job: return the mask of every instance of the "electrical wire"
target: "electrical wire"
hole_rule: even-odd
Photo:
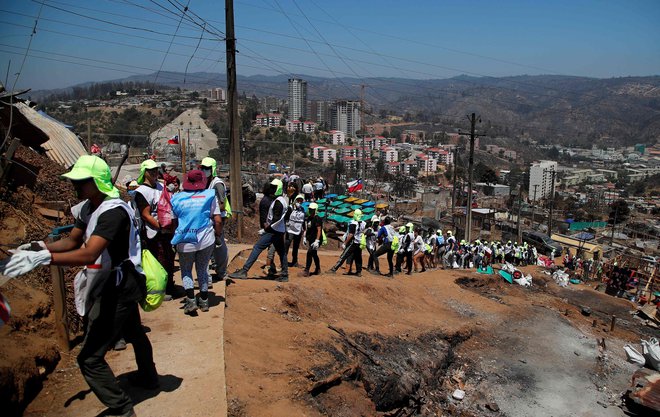
[[[170,43],[161,63],[160,67],[156,73],[154,81],[154,93],[155,91],[155,86],[157,82],[160,73],[168,56],[174,40],[175,39],[181,24],[185,15],[185,11],[187,11],[188,4],[190,3],[190,0],[188,0],[188,2],[173,35]],[[200,38],[200,43],[201,41],[201,36]]]

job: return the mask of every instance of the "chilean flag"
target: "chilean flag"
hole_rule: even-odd
[[[170,139],[168,140],[168,144],[172,144],[176,145],[179,144],[179,138],[177,134]]]
[[[357,180],[347,183],[348,190],[349,194],[363,189],[363,183],[362,179],[357,179]]]

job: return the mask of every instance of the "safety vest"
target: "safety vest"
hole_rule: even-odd
[[[218,177],[214,177],[211,181],[209,185],[208,189],[213,189],[214,191],[217,184],[222,184],[224,191],[225,189],[224,195],[218,197],[224,198],[224,203],[218,199],[218,204],[220,204],[220,215],[224,218],[228,218],[232,217],[232,211],[230,203],[226,193],[226,186],[222,180]]]
[[[178,225],[171,242],[172,246],[181,243],[198,243],[198,232],[212,225],[211,215],[211,211],[215,198],[215,191],[209,189],[193,192],[189,192],[185,191],[174,194],[172,198],[172,203],[173,211],[178,219]]]
[[[274,200],[271,204],[269,208],[267,218],[267,222],[273,230],[282,233],[286,231],[285,219],[288,208],[288,202],[287,198],[282,195]],[[282,205],[282,212],[281,216],[278,220],[273,219],[274,215],[274,205],[278,200]]]
[[[74,278],[74,298],[77,312],[82,316],[86,314],[93,303],[101,294],[106,280],[112,272],[116,271],[116,286],[120,284],[123,278],[120,264],[113,267],[107,247],[93,264],[85,266]],[[95,211],[88,215],[82,211],[85,204],[92,204],[87,200],[71,208],[73,216],[86,224],[84,239],[85,243],[89,240],[97,224],[99,216],[108,210],[120,207],[126,211],[129,217],[130,228],[129,237],[129,250],[127,258],[133,263],[137,272],[142,274],[141,261],[141,245],[134,211],[129,204],[118,198],[104,200]]]

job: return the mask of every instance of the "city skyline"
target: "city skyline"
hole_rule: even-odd
[[[560,1],[549,4],[532,4],[520,1],[489,2],[427,1],[413,2],[403,6],[393,1],[337,2],[322,4],[314,0],[305,3],[283,0],[263,3],[236,2],[235,9],[238,50],[238,71],[240,75],[286,75],[290,78],[303,74],[333,78],[403,77],[421,79],[451,78],[458,75],[495,76],[554,74],[584,76],[601,78],[660,74],[660,24],[660,3],[652,1],[620,2],[595,0],[576,2]],[[190,1],[190,11],[183,17],[171,5],[168,9],[158,2],[126,4],[107,1],[90,2],[49,0],[44,2],[4,2],[0,7],[11,21],[2,28],[3,41],[0,47],[0,68],[9,87],[41,89],[64,87],[89,81],[103,81],[163,71],[194,72],[224,72],[224,9],[215,2]]]

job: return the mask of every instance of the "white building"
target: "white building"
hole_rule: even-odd
[[[360,101],[344,100],[339,100],[334,103],[331,114],[332,113],[331,128],[345,132],[347,136],[355,136],[356,132],[360,129],[361,124],[360,107]]]
[[[337,130],[333,130],[329,132],[331,134],[332,142],[333,145],[344,145],[346,142],[346,136],[344,132],[342,131]]]
[[[307,82],[301,79],[293,78],[288,80],[288,98],[289,104],[288,115],[291,120],[308,120],[307,109]]]
[[[380,150],[380,158],[381,158],[386,162],[397,162],[398,160],[398,152],[393,148],[389,147],[385,147]]]
[[[210,101],[219,101],[223,102],[226,101],[226,93],[224,89],[220,88],[214,88],[209,90]]]
[[[256,117],[256,125],[263,127],[277,127],[280,125],[281,115],[280,113],[269,113],[267,114],[258,114]]]
[[[529,198],[534,201],[554,196],[554,190],[552,190],[553,178],[556,174],[558,165],[556,161],[543,160],[533,162],[530,167],[529,192]]]

